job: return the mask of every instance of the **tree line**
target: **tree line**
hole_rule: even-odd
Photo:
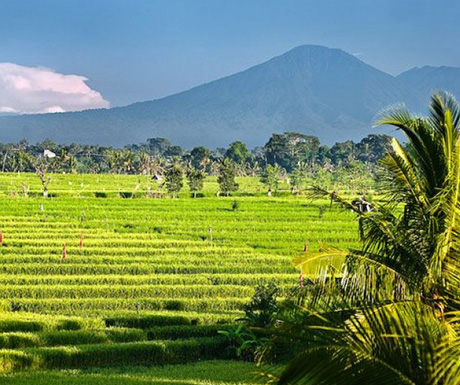
[[[2,172],[35,172],[39,177],[46,193],[49,180],[47,173],[103,173],[149,175],[158,180],[163,180],[168,193],[175,195],[183,188],[183,180],[186,176],[191,191],[195,194],[202,189],[203,179],[209,175],[217,176],[223,193],[228,194],[238,188],[234,176],[258,176],[270,191],[277,191],[280,180],[289,176],[288,182],[292,192],[300,191],[308,180],[330,188],[336,183],[343,184],[351,190],[362,189],[362,185],[368,185],[375,175],[377,161],[387,152],[391,139],[388,135],[369,135],[357,143],[350,141],[335,144],[331,147],[321,144],[317,137],[293,132],[286,132],[281,134],[273,134],[265,145],[250,150],[245,143],[238,141],[231,143],[228,148],[209,149],[201,146],[188,150],[172,144],[166,138],[150,138],[145,143],[128,145],[123,148],[117,148],[78,144],[62,145],[48,139],[40,143],[30,144],[25,140],[12,144],[0,144],[0,166]]]
[[[49,169],[54,172],[136,174],[154,175],[160,172],[163,166],[178,159],[210,175],[216,174],[219,161],[226,158],[232,161],[236,166],[238,175],[258,175],[262,169],[268,165],[278,165],[290,173],[300,164],[312,170],[333,167],[348,166],[355,162],[361,162],[368,165],[373,165],[385,154],[390,145],[391,137],[384,135],[369,135],[356,144],[350,140],[345,142],[337,143],[332,146],[322,145],[317,137],[293,132],[286,132],[282,134],[273,134],[264,147],[259,147],[249,150],[245,143],[238,141],[231,143],[228,148],[209,149],[201,146],[186,151],[181,146],[172,145],[166,138],[150,138],[145,143],[128,145],[120,149],[95,145],[88,145],[73,143],[69,145],[58,144],[48,139],[40,143],[30,144],[24,140],[18,143],[8,144],[0,144],[0,166],[2,172],[21,172],[34,171],[33,161],[44,156],[45,151],[53,153],[57,156],[50,162]]]

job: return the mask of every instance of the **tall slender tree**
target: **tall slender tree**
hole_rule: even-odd
[[[235,180],[236,173],[234,164],[227,158],[224,158],[219,165],[219,169],[218,182],[220,187],[220,191],[227,196],[229,196],[230,192],[237,191],[239,187]]]
[[[206,174],[204,171],[196,170],[193,166],[189,166],[186,172],[187,181],[189,186],[189,188],[192,193],[194,198],[196,198],[197,194],[197,192],[203,189],[204,179],[206,178]]]
[[[168,194],[171,194],[173,198],[176,198],[183,186],[183,172],[178,162],[175,162],[169,166],[165,171],[165,184]]]

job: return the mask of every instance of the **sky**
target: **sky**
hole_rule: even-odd
[[[140,101],[160,98],[246,69],[303,44],[314,44],[343,49],[369,64],[394,75],[413,67],[446,65],[460,67],[460,2],[452,0],[320,0],[32,0],[0,0],[0,112],[34,113],[121,106]]]

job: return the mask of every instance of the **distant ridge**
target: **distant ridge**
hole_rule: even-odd
[[[431,90],[444,89],[460,96],[460,68],[446,67],[431,67],[415,68],[395,77],[373,67],[342,50],[304,44],[268,61],[238,73],[162,99],[137,103],[123,107],[67,113],[0,117],[0,142],[14,142],[24,138],[32,142],[41,141],[47,138],[63,143],[76,142],[118,146],[130,143],[142,142],[151,137],[167,137],[171,142],[190,148],[199,145],[214,147],[223,147],[236,140],[245,141],[250,147],[264,144],[273,132],[294,131],[316,135],[324,142],[329,144],[349,139],[357,140],[374,131],[371,127],[374,118],[381,109],[391,104],[403,102],[413,111],[424,112]]]

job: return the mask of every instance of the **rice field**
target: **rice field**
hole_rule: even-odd
[[[292,259],[300,254],[307,239],[311,250],[316,250],[321,242],[345,248],[357,245],[357,223],[353,215],[324,201],[312,202],[304,197],[289,194],[286,182],[282,182],[280,192],[269,197],[257,178],[239,178],[240,190],[231,197],[217,197],[218,186],[215,178],[208,178],[200,198],[192,199],[185,188],[178,199],[168,199],[158,183],[146,176],[124,175],[53,175],[49,188],[51,198],[41,198],[40,182],[34,174],[0,174],[0,230],[2,237],[0,251],[0,368],[12,384],[20,378],[8,373],[29,369],[66,370],[137,365],[184,363],[209,359],[228,359],[231,355],[218,331],[240,316],[242,308],[249,300],[257,284],[272,281],[286,291],[298,284],[298,272],[293,268]],[[238,209],[232,210],[233,200],[238,201]]]

